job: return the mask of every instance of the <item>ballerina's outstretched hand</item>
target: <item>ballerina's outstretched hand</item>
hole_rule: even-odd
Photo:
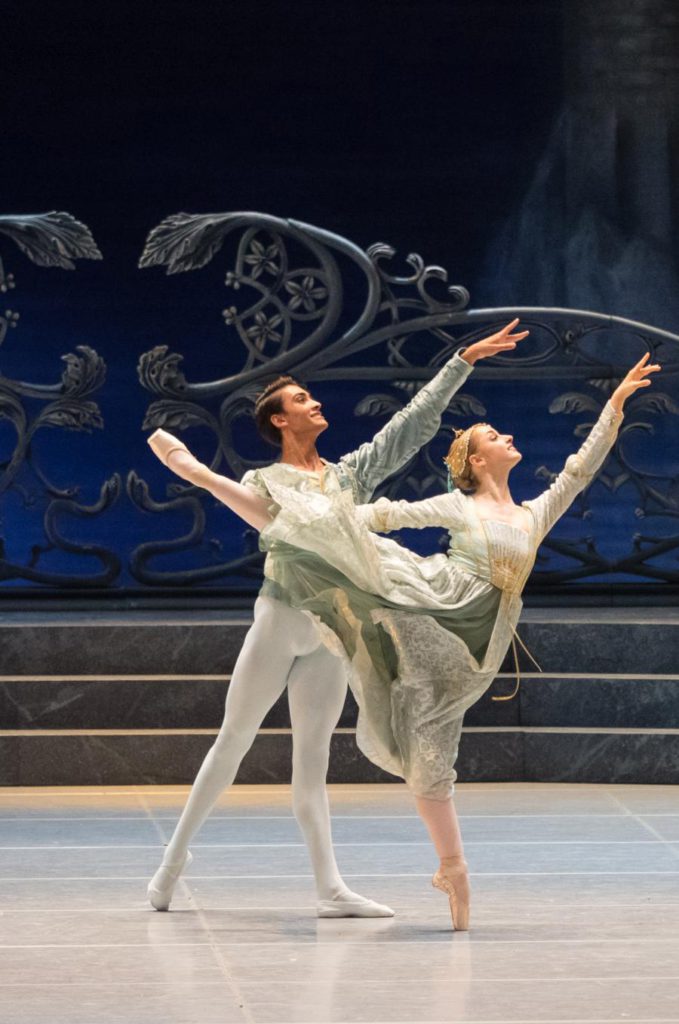
[[[661,371],[661,364],[649,364],[650,354],[647,352],[629,371],[611,395],[610,402],[616,412],[621,413],[625,402],[636,390],[650,386],[652,382],[648,375]]]

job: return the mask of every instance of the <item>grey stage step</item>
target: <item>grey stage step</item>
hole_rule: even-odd
[[[89,674],[223,674],[231,672],[252,616],[247,613],[198,612],[152,612],[44,614],[0,613],[0,675]],[[553,609],[526,609],[518,632],[546,673],[679,673],[679,609]],[[521,662],[530,668],[525,655],[521,653]]]
[[[132,613],[109,615],[1,615],[0,620],[0,785],[190,783],[221,719],[230,673],[249,622],[247,613]],[[679,613],[655,608],[601,612],[593,609],[528,610],[519,633],[546,672],[525,672],[518,699],[494,703],[491,695],[512,692],[513,676],[504,673],[485,697],[468,712],[458,768],[460,779],[484,781],[519,780],[614,782],[679,782]],[[268,714],[253,749],[242,765],[239,782],[288,781],[291,744],[286,700],[282,698]],[[356,709],[349,696],[332,746],[331,781],[382,781],[389,779],[356,751],[353,733]]]
[[[217,729],[222,719],[230,675],[217,676],[37,676],[0,678],[0,727],[5,730],[112,729]],[[514,675],[502,672],[491,689],[465,716],[467,726],[539,727],[679,728],[679,675],[523,674],[519,694],[514,700],[497,702],[491,697],[513,692]],[[287,728],[291,725],[285,694],[269,711],[262,724],[264,728]],[[350,692],[338,725],[349,729],[356,723],[356,705]]]
[[[471,727],[464,730],[457,769],[460,781],[484,782],[519,781],[646,784],[676,784],[679,780],[679,730],[499,728]],[[32,731],[0,733],[1,786],[187,784],[192,782],[215,732],[198,730]],[[262,730],[243,762],[236,781],[257,785],[290,782],[291,742],[290,730]],[[353,730],[341,730],[333,736],[328,781],[349,783],[400,781],[374,767],[356,748]]]

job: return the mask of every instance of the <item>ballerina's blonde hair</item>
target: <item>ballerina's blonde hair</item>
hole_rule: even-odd
[[[469,462],[469,457],[474,451],[472,440],[473,431],[478,427],[488,425],[484,423],[477,423],[464,430],[455,429],[453,439],[447,455],[442,461],[447,467],[451,482],[457,488],[463,491],[473,491],[478,485],[473,475],[472,468]]]

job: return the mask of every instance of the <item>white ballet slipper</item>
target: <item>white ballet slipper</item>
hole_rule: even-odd
[[[152,878],[147,888],[147,896],[152,906],[159,911],[168,911],[171,902],[175,886],[181,874],[192,862],[192,855],[188,850],[185,857],[179,865],[161,865]]]
[[[318,900],[317,905],[317,917],[322,918],[346,918],[350,917],[363,918],[386,918],[394,916],[394,911],[387,906],[353,893],[350,898],[340,898],[329,900]]]

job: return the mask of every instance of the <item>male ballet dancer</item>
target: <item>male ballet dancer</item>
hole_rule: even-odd
[[[148,896],[156,910],[168,910],[177,879],[192,859],[187,844],[206,818],[223,790],[233,782],[241,760],[252,744],[264,716],[287,687],[293,740],[292,805],[309,851],[317,892],[318,917],[393,917],[393,910],[349,890],[338,871],[332,844],[326,781],[331,737],[343,707],[348,684],[344,664],[323,645],[311,618],[269,596],[258,596],[253,619],[231,677],[221,729],[201,767],[161,865],[148,886]],[[316,448],[317,437],[329,426],[318,401],[291,377],[281,377],[269,384],[256,401],[255,416],[262,437],[281,448],[281,460],[265,470],[246,473],[242,483],[262,497],[271,500],[266,487],[266,473],[273,471],[286,486],[301,490],[350,490],[355,504],[368,502],[377,486],[400,468],[435,436],[443,413],[477,361],[513,348],[528,332],[511,333],[518,320],[455,355],[373,439],[333,464],[321,459]],[[173,463],[173,470],[208,490],[238,512],[238,502],[224,499],[232,483],[191,458],[193,466],[185,472]],[[265,521],[252,523],[262,528]]]

